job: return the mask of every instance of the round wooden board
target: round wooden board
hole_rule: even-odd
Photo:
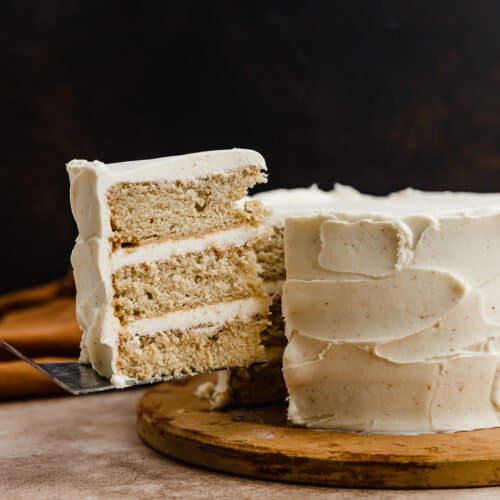
[[[214,377],[204,375],[178,382],[161,384],[148,391],[138,403],[138,432],[142,439],[153,448],[174,458],[199,466],[253,478],[324,485],[355,487],[400,488],[463,487],[500,485],[500,428],[456,433],[410,436],[366,435],[305,429],[286,424],[285,407],[280,405],[220,412],[209,411],[207,402],[199,400],[194,394],[197,385]]]

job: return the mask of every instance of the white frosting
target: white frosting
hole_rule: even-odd
[[[405,268],[378,279],[320,281],[287,280],[283,287],[283,311],[286,318],[286,333],[290,339],[295,331],[313,338],[338,342],[363,343],[377,341],[389,341],[402,338],[430,327],[449,313],[461,300],[465,293],[465,286],[451,274],[430,270]]]
[[[347,344],[335,345],[322,342],[318,346],[294,345],[300,342],[319,342],[297,334],[286,348],[284,359],[284,375],[290,394],[289,418],[295,423],[309,426],[368,432],[407,434],[463,430],[499,426],[498,409],[492,402],[494,385],[499,356],[490,354],[458,357],[441,362],[399,364],[391,363],[355,346]],[[306,350],[311,360],[293,359],[292,349],[296,349],[305,357]]]
[[[181,310],[169,313],[159,317],[141,319],[128,324],[126,328],[129,333],[137,335],[149,335],[160,331],[180,329],[188,329],[205,325],[218,325],[232,319],[239,319],[246,320],[256,315],[263,315],[267,314],[268,304],[267,300],[259,298],[250,298],[203,306],[187,310]]]
[[[247,242],[267,235],[269,230],[266,226],[261,226],[255,227],[253,226],[241,227],[210,233],[198,238],[188,238],[141,245],[137,247],[128,247],[117,249],[111,256],[111,271],[113,272],[121,267],[138,264],[145,261],[152,261],[165,260],[177,255],[195,252],[202,252],[207,249],[212,247],[221,248],[231,245],[243,245]]]
[[[283,360],[284,372],[289,394],[289,418],[293,423],[366,432],[401,433],[447,432],[500,425],[500,395],[500,194],[480,195],[464,193],[424,193],[409,189],[380,199],[349,191],[345,197],[335,195],[333,191],[331,209],[313,217],[289,217],[285,224],[285,254],[287,278],[283,288],[283,305],[288,341]]]
[[[273,281],[264,281],[263,286],[266,293],[266,294],[271,295],[270,296],[281,295],[282,292],[283,282],[282,280],[275,280]]]
[[[407,249],[412,243],[412,233],[406,225],[398,222],[364,221],[354,222],[332,220],[323,222],[320,229],[321,250],[318,256],[318,264],[325,269],[338,272],[351,272],[375,276],[379,276],[389,272],[405,264],[409,256]]]
[[[320,190],[315,184],[305,188],[279,189],[261,192],[252,196],[252,198],[257,199],[272,210],[280,215],[296,208],[303,208],[307,210],[311,210],[311,205],[318,204],[322,202],[326,205],[331,204],[332,192]],[[345,197],[344,186],[342,186],[337,193],[337,197]],[[354,198],[359,194],[354,190],[350,191]]]
[[[233,244],[242,244],[256,237],[263,229],[242,228],[211,234],[197,240],[193,238],[147,245],[133,250],[120,250],[113,253],[109,240],[112,233],[109,209],[107,203],[107,191],[114,183],[129,182],[192,180],[251,166],[266,169],[264,160],[260,154],[254,151],[242,149],[231,149],[125,163],[105,164],[98,161],[74,160],[67,165],[70,182],[71,207],[79,232],[71,258],[76,284],[76,316],[82,332],[80,361],[91,364],[97,372],[110,379],[117,385],[130,384],[130,380],[116,372],[117,343],[121,325],[113,313],[113,301],[112,272],[120,266],[133,264],[143,260],[163,259],[190,251],[202,250],[210,246],[225,246],[232,240]],[[167,325],[168,321],[179,322],[179,316],[170,316],[163,324]],[[239,315],[246,307],[232,309]],[[219,318],[224,316],[219,310]]]
[[[262,192],[251,197],[260,201],[263,205],[271,211],[268,221],[269,225],[282,226],[287,217],[321,213],[331,211],[333,203],[337,203],[341,200],[352,200],[361,195],[353,189],[338,185],[334,191],[324,191],[319,189],[315,184],[307,188],[280,189]]]

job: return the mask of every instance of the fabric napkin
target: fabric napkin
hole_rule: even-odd
[[[74,287],[72,277],[68,276],[60,280],[45,285],[0,296],[0,338],[8,342],[26,355],[40,362],[73,361],[77,359],[81,334],[75,318]],[[62,392],[54,383],[26,363],[15,358],[0,348],[0,400],[5,400],[56,394]]]

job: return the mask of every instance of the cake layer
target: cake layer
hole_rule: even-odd
[[[262,344],[267,347],[278,346],[284,347],[286,343],[285,330],[282,313],[281,300],[281,294],[274,294],[271,299],[271,304],[269,310],[269,324],[262,334]]]
[[[112,276],[114,295],[113,303],[115,315],[123,325],[142,318],[156,317],[166,313],[230,300],[264,296],[261,280],[258,276],[258,266],[254,252],[249,247],[231,247],[223,250],[212,248],[200,253],[190,253],[173,257],[169,260],[150,262],[120,268]]]
[[[115,246],[134,245],[156,240],[186,237],[244,225],[257,225],[263,221],[265,214],[260,204],[248,202],[243,208],[233,203],[246,195],[248,189],[256,183],[266,180],[258,166],[251,166],[245,168],[196,180],[153,183],[154,182],[119,183],[112,186],[108,191],[107,198],[111,216],[112,238]]]
[[[273,226],[271,235],[267,238],[259,240],[255,245],[255,249],[258,261],[261,267],[261,276],[266,281],[270,281],[285,280],[284,249],[284,234],[283,236],[284,231],[283,227],[277,226]]]
[[[265,161],[259,153],[250,150],[234,148],[229,150],[211,151],[184,155],[121,163],[107,164],[98,161],[74,160],[68,163],[67,168],[71,183],[70,192],[72,210],[79,232],[79,238],[85,240],[92,237],[111,238],[113,234],[111,223],[111,216],[108,204],[108,192],[113,185],[133,183],[167,185],[179,183],[190,184],[212,176],[224,176],[231,173],[235,174],[242,169],[249,169],[255,173],[255,166],[260,171],[266,171]],[[203,206],[199,205],[198,217],[204,218]],[[259,182],[264,182],[264,177],[259,174]]]
[[[267,322],[265,317],[257,316],[246,320],[240,319],[231,320],[216,326],[207,327],[203,326],[184,330],[168,330],[146,335],[135,335],[123,331],[120,335],[116,367],[120,377],[138,380],[150,380],[161,377],[196,373],[236,366],[246,366],[262,359],[265,353],[260,343],[260,334]]]

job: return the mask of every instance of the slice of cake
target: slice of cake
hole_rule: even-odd
[[[269,301],[260,276],[254,249],[256,242],[270,233],[263,223],[266,211],[258,201],[242,201],[249,188],[266,180],[264,158],[253,150],[234,149],[107,165],[97,161],[73,160],[67,165],[71,186],[71,207],[79,232],[72,258],[77,294],[77,318],[83,333],[81,345],[81,362],[91,364],[96,371],[118,385],[233,366],[245,366],[265,357],[260,335],[266,327]]]
[[[385,198],[361,197],[336,207],[332,215],[287,218],[285,226],[286,281],[283,288],[283,306],[288,342],[282,361],[289,398],[289,419],[294,423],[308,426],[366,432],[407,434],[475,429],[500,426],[500,195],[429,193],[407,190]]]

